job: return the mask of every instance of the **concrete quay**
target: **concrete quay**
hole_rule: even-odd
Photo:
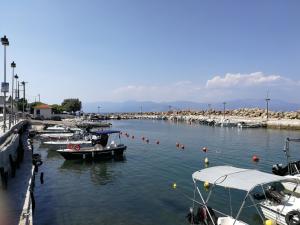
[[[32,201],[33,191],[32,186],[34,179],[34,175],[32,163],[32,151],[30,143],[28,141],[28,128],[30,124],[26,119],[18,123],[0,137],[0,173],[1,177],[0,188],[0,219],[1,225],[15,225],[17,224],[28,225],[32,224]]]

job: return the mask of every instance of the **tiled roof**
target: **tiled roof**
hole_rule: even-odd
[[[33,108],[37,109],[51,109],[51,106],[50,106],[46,104],[40,104],[42,105],[38,105]]]

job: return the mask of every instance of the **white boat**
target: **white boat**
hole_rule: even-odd
[[[285,146],[283,150],[285,154],[287,163],[287,165],[283,166],[283,164],[277,164],[273,165],[272,170],[273,174],[287,177],[288,178],[295,178],[299,180],[300,183],[300,161],[293,161],[291,156],[290,147],[290,142],[299,143],[300,143],[300,139],[294,138],[286,138]],[[294,186],[295,185],[289,182],[284,182],[283,184],[286,189],[290,191],[293,191]],[[294,191],[300,194],[300,186]]]
[[[233,122],[232,122],[228,119],[224,119],[220,120],[221,121],[215,123],[215,126],[226,127],[236,127],[237,125],[237,123]]]
[[[65,132],[69,130],[68,128],[63,126],[58,125],[54,125],[56,126],[53,126],[46,128],[46,131],[55,132]]]
[[[43,144],[48,145],[59,146],[59,147],[71,145],[80,145],[82,147],[91,147],[92,145],[92,141],[90,140],[59,140],[55,141],[49,141],[43,142]]]
[[[286,217],[289,221],[293,221],[294,217],[289,215],[293,215],[294,211],[300,209],[300,199],[292,196],[283,195],[282,200],[275,203],[274,199],[271,198],[275,196],[275,191],[269,191],[265,189],[267,185],[285,181],[297,182],[297,179],[288,180],[287,178],[251,169],[245,169],[228,166],[216,166],[194,172],[192,176],[195,186],[193,203],[193,207],[191,211],[190,218],[198,219],[197,222],[201,222],[201,216],[197,218],[198,215],[194,215],[195,204],[199,204],[203,208],[200,208],[200,212],[204,210],[207,216],[206,221],[209,220],[210,224],[217,225],[247,225],[249,224],[239,220],[239,218],[244,208],[249,208],[248,203],[246,206],[246,202],[250,201],[251,205],[250,206],[255,208],[263,223],[263,224],[266,218],[272,220],[273,224],[284,225],[291,225],[291,223],[285,223]],[[208,205],[208,203],[211,199],[212,193],[217,186],[225,188],[229,194],[229,203],[228,207],[230,207],[231,215],[228,215],[215,209],[211,209]],[[230,189],[234,189],[242,191],[246,193],[239,209],[235,216],[232,215],[231,198]],[[197,184],[198,181],[211,185],[210,190],[206,197],[200,190]],[[258,189],[262,190],[261,195],[252,193]],[[199,194],[201,201],[196,201],[196,193]],[[262,209],[263,215],[261,213],[258,206]],[[219,213],[220,217],[215,216]]]
[[[47,134],[43,134],[39,135],[43,138],[50,139],[66,139],[70,138],[74,136],[74,133],[45,133]]]
[[[260,128],[264,126],[262,123],[253,123],[239,122],[238,124],[237,122],[237,127],[240,128]]]

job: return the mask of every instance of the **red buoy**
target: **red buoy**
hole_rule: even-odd
[[[207,152],[207,148],[205,147],[202,148],[203,152]]]
[[[255,155],[254,154],[252,158],[253,162],[258,162],[259,161],[259,157]]]

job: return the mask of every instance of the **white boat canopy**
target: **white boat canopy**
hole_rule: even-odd
[[[195,181],[209,182],[209,183],[224,187],[237,189],[245,191],[250,191],[257,186],[274,182],[284,181],[289,180],[296,184],[299,182],[295,179],[287,179],[287,178],[251,169],[246,169],[238,168],[230,166],[216,166],[194,172],[192,176]]]

